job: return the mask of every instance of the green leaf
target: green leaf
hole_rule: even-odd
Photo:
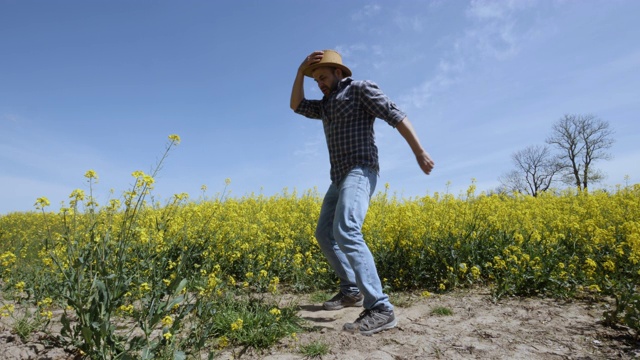
[[[141,359],[143,360],[152,359],[153,357],[153,353],[149,346],[143,348],[141,352]]]
[[[182,291],[186,286],[188,282],[187,279],[182,279],[175,290],[174,291],[174,296],[175,296],[181,293]]]
[[[71,334],[70,321],[68,317],[67,316],[66,312],[62,315],[61,319],[62,329],[61,334],[64,336],[70,336]]]
[[[141,336],[138,335],[129,340],[129,345],[131,350],[135,350],[134,351],[142,347],[146,342],[145,338]]]
[[[86,344],[90,344],[92,343],[92,339],[93,331],[87,326],[83,327],[82,327],[81,331],[84,341]]]
[[[166,309],[168,311],[172,309],[175,305],[180,303],[184,300],[184,296],[182,295],[179,296],[171,300],[172,301],[168,303]]]

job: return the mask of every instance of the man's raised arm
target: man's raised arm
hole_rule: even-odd
[[[305,58],[299,67],[294,82],[291,95],[290,104],[291,109],[295,111],[304,98],[304,71],[308,66],[321,60],[323,55],[323,51],[315,51]]]

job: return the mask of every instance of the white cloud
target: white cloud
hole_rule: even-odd
[[[354,13],[352,14],[351,18],[355,21],[366,20],[378,14],[381,10],[381,6],[377,4],[368,4],[370,5],[365,5],[365,6]]]
[[[466,13],[468,17],[480,20],[495,19],[503,19],[510,16],[512,12],[524,9],[530,7],[533,1],[529,0],[472,0],[469,7],[467,9]]]
[[[513,21],[507,21],[491,22],[479,27],[468,30],[466,36],[461,40],[466,43],[462,47],[467,51],[474,49],[473,53],[481,57],[487,57],[494,58],[498,60],[505,60],[517,54],[519,47],[519,37],[515,34]]]
[[[421,84],[413,88],[401,98],[403,102],[411,105],[419,109],[425,107],[433,96],[438,93],[446,90],[452,85],[458,83],[464,72],[470,70],[481,61],[488,58],[493,60],[504,61],[517,55],[521,46],[521,42],[527,39],[530,32],[536,32],[532,29],[518,30],[517,25],[517,12],[530,7],[530,1],[486,1],[476,0],[471,3],[466,12],[468,18],[472,20],[471,24],[456,38],[451,41],[451,46],[440,59],[435,74]]]
[[[423,31],[424,26],[423,25],[424,18],[416,15],[410,16],[406,16],[403,14],[396,14],[393,20],[395,25],[402,31],[411,31],[419,33]]]
[[[479,0],[475,0],[471,2],[471,3],[466,12],[467,16],[478,19],[493,19],[500,18],[504,17],[507,9],[506,2],[485,1]]]
[[[314,160],[325,151],[326,151],[325,140],[322,134],[318,133],[318,134],[309,138],[304,142],[303,147],[299,149],[294,151],[294,156],[302,158],[304,162],[305,161],[310,160]]]
[[[399,97],[399,106],[404,109],[410,106],[419,109],[426,107],[430,102],[432,97],[439,92],[444,91],[452,85],[458,82],[458,76],[457,72],[449,71],[443,71],[440,69],[434,77],[413,88],[407,93]]]
[[[375,68],[379,68],[385,65],[385,56],[384,47],[377,45],[366,45],[362,43],[356,43],[358,44],[346,45],[337,45],[335,48],[342,56],[343,63],[351,69],[355,74],[355,70],[369,65]]]

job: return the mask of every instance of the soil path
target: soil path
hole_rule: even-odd
[[[341,329],[344,323],[353,321],[362,309],[349,308],[331,312],[322,310],[321,304],[312,304],[305,298],[299,298],[300,315],[314,331],[299,333],[297,341],[287,339],[277,346],[262,352],[255,351],[227,350],[217,354],[215,359],[264,359],[271,360],[304,359],[299,350],[301,346],[316,343],[325,343],[330,351],[320,359],[387,360],[412,359],[640,359],[640,344],[629,329],[612,329],[601,324],[602,314],[608,304],[577,301],[565,302],[549,299],[527,298],[508,298],[494,303],[486,289],[456,291],[445,295],[436,295],[426,298],[406,296],[396,303],[396,316],[399,321],[398,327],[373,336],[344,333]],[[17,336],[10,333],[8,327],[0,322],[0,359],[70,359],[62,349],[47,347],[44,334],[33,334],[31,342],[23,343]],[[451,311],[451,315],[434,315],[436,308],[445,308]]]

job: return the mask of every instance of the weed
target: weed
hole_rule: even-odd
[[[443,316],[449,316],[453,315],[453,311],[450,309],[446,307],[439,306],[432,309],[431,312],[432,315]]]
[[[319,341],[315,341],[305,345],[301,345],[299,348],[301,354],[310,359],[315,358],[320,358],[323,356],[328,354],[330,350],[330,346],[323,342]]]

